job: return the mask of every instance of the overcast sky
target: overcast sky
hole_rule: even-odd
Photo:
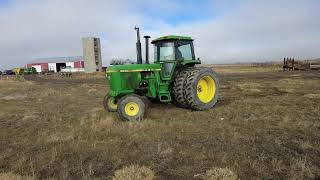
[[[154,38],[161,35],[175,34],[192,36],[195,40],[196,56],[208,63],[218,63],[279,60],[285,56],[303,59],[316,58],[320,57],[320,0],[240,0],[236,1],[224,0],[95,0],[0,0],[0,69],[4,69],[22,65],[37,58],[46,57],[77,56],[82,54],[81,37],[96,36],[101,38],[103,62],[106,66],[112,58],[135,58],[135,38],[134,25],[140,26],[142,35],[148,34]]]

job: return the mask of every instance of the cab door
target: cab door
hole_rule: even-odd
[[[162,64],[162,72],[161,76],[162,80],[171,80],[176,64],[175,51],[175,43],[173,42],[163,42],[158,44],[157,48],[155,48],[155,53],[160,64]]]
[[[162,64],[162,79],[165,80],[171,80],[171,78],[173,74],[176,64],[176,62],[174,61],[170,62],[164,62],[160,63]]]

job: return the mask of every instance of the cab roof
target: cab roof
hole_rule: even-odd
[[[187,36],[170,35],[169,35],[167,36],[163,36],[153,40],[151,43],[153,44],[160,41],[175,40],[184,40],[193,41],[193,39],[191,37]]]

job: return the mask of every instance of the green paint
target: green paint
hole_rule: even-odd
[[[170,35],[169,35],[167,36],[163,36],[159,38],[155,39],[151,42],[153,44],[160,41],[173,41],[182,40],[193,41],[193,39],[191,37],[187,36]]]
[[[152,71],[161,69],[161,65],[159,64],[127,64],[125,65],[119,65],[109,66],[107,69],[107,73],[115,72],[126,71]]]
[[[36,68],[32,67],[28,68],[25,68],[24,70],[24,74],[36,74],[37,73]]]

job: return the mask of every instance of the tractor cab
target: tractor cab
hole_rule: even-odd
[[[154,58],[155,62],[180,61],[189,60],[195,60],[195,57],[193,45],[193,39],[190,38],[192,37],[180,36],[165,36],[159,38],[152,41],[152,44],[154,44]]]
[[[164,80],[170,80],[173,74],[175,68],[187,65],[192,66],[195,64],[201,64],[200,60],[196,60],[194,51],[193,40],[191,37],[183,36],[177,36],[172,35],[168,36],[164,36],[156,39],[151,42],[154,46],[154,63],[158,63],[163,64],[162,72],[162,76]]]

